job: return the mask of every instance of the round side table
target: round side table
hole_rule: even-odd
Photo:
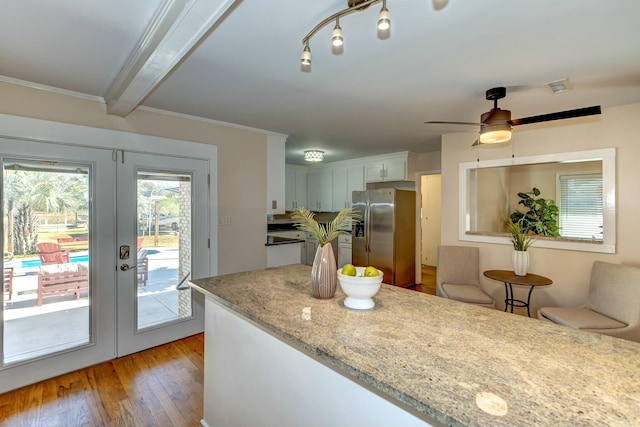
[[[514,307],[526,307],[528,317],[531,317],[530,312],[530,300],[533,289],[537,286],[545,286],[550,285],[554,282],[546,277],[529,273],[525,276],[517,276],[513,271],[507,270],[487,270],[482,274],[486,277],[490,279],[503,282],[505,286],[505,291],[506,295],[505,300],[505,313],[509,307],[512,314]],[[520,300],[514,298],[512,285],[530,286],[528,294],[527,301]]]

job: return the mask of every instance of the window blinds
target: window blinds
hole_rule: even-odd
[[[560,235],[565,238],[580,239],[586,239],[594,241],[603,241],[603,193],[602,174],[581,174],[577,175],[559,175],[560,192],[559,219]]]

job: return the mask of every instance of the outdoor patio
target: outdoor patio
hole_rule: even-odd
[[[84,344],[89,341],[89,301],[87,292],[81,293],[78,300],[73,293],[47,297],[39,307],[37,303],[39,266],[30,266],[32,259],[20,259],[18,262],[14,260],[4,266],[14,266],[13,287],[10,300],[5,293],[3,316],[4,320],[4,362],[10,363],[40,356]],[[178,318],[178,292],[175,288],[178,283],[178,250],[169,248],[148,248],[148,278],[145,286],[138,285],[138,328],[144,328]]]

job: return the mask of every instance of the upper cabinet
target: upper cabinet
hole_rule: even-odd
[[[391,181],[414,180],[414,173],[413,160],[408,152],[401,153],[385,156],[379,156],[368,158],[365,163],[365,182],[376,182]]]
[[[286,165],[285,170],[285,208],[287,211],[291,211],[301,207],[307,207],[307,167],[303,166],[290,165]]]
[[[366,190],[366,183],[389,181],[413,181],[415,172],[414,157],[408,152],[400,152],[387,155],[369,157],[326,164],[317,164],[306,166],[287,164],[285,170],[285,194],[286,210],[290,211],[301,207],[305,207],[314,212],[336,212],[351,205],[352,192]]]
[[[364,167],[361,163],[356,165],[348,165],[338,166],[333,168],[333,209],[336,211],[351,206],[352,192],[355,191],[361,191],[365,189],[364,176]]]
[[[322,212],[329,212],[333,211],[333,177],[332,168],[328,167],[322,167],[320,168],[310,168],[308,171],[308,179],[307,194],[308,208],[313,211]]]

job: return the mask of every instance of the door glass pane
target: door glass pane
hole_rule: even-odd
[[[192,317],[192,304],[190,288],[178,289],[178,285],[189,276],[191,269],[191,229],[192,201],[191,176],[177,173],[167,172],[137,171],[137,219],[138,223],[137,256],[137,292],[136,305],[137,329],[142,329]]]
[[[91,314],[90,257],[91,216],[90,211],[91,167],[87,165],[4,159],[3,164],[3,246],[4,250],[2,308],[2,364],[6,365],[40,357],[90,343],[92,339],[90,323]]]

